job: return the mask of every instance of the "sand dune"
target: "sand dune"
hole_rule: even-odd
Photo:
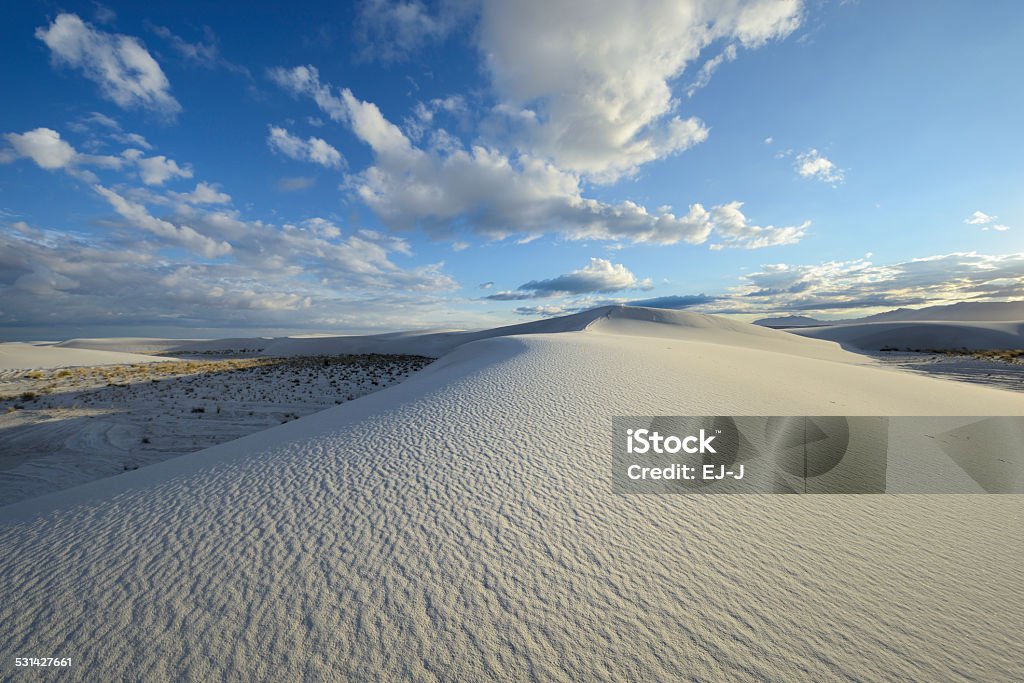
[[[197,343],[204,340],[139,337],[109,337],[107,338],[74,338],[56,344],[57,347],[75,349],[87,349],[144,354],[149,354],[166,352],[176,347],[191,343]]]
[[[0,370],[0,506],[60,490],[209,447],[348,401],[398,382],[430,362],[425,358],[396,356],[255,358],[210,361],[204,357],[180,361],[48,370]]]
[[[608,431],[612,414],[984,414],[1024,414],[1024,396],[877,368],[829,343],[706,316],[639,309],[611,309],[535,325],[547,332],[491,336],[463,344],[405,383],[326,411],[216,447],[64,492],[0,509],[0,624],[12,652],[42,652],[76,658],[66,675],[77,680],[237,678],[395,680],[1020,680],[1024,675],[1017,634],[1024,617],[1024,512],[1015,496],[614,496],[610,491]]]
[[[965,321],[913,322],[886,323],[854,323],[821,327],[802,328],[789,330],[793,334],[811,338],[833,341],[851,350],[876,351],[885,349],[906,350],[961,350],[1024,349],[1024,322],[977,322]]]
[[[17,342],[0,343],[0,370],[32,369],[121,364],[164,361],[171,359],[157,356],[150,356],[120,351],[99,350],[71,347],[67,348],[58,345],[39,345]]]

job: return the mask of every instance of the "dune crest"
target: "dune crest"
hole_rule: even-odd
[[[874,679],[1020,679],[1016,626],[1024,616],[1024,547],[1017,541],[1024,516],[1013,496],[618,496],[611,493],[609,432],[612,415],[1024,414],[1024,395],[855,364],[836,345],[697,314],[616,308],[508,328],[501,334],[469,339],[406,382],[323,412],[193,454],[0,510],[0,577],[9,588],[0,609],[0,627],[14,650],[74,651],[77,669],[100,681],[126,678],[238,678],[254,670],[271,679],[406,679],[677,680],[739,671],[752,680],[835,680],[851,672]]]

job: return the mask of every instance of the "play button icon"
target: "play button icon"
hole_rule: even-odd
[[[780,469],[788,474],[805,480],[822,475],[836,467],[846,454],[850,440],[849,425],[845,417],[831,416],[814,417],[770,417],[766,424],[766,439]]]

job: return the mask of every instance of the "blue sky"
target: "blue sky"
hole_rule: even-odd
[[[584,14],[574,2],[373,1],[350,4],[235,8],[206,3],[122,4],[28,2],[4,5],[0,33],[6,106],[0,112],[0,332],[7,339],[138,334],[178,336],[492,326],[614,302],[647,301],[743,317],[796,314],[835,319],[903,306],[1024,298],[1024,219],[1020,65],[1024,63],[1024,10],[1018,2],[930,3],[757,1],[593,3]]]

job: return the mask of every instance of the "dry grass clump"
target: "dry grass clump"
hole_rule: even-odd
[[[1024,349],[1016,349],[1012,350],[988,350],[975,352],[971,355],[976,358],[988,360],[996,360],[1006,362],[1021,362],[1021,359],[1024,359]]]
[[[881,352],[907,352],[931,354],[936,355],[968,357],[983,360],[991,360],[1003,362],[1016,363],[1024,362],[1024,349],[992,349],[988,350],[946,349],[899,348],[894,346],[885,346],[880,349]]]

